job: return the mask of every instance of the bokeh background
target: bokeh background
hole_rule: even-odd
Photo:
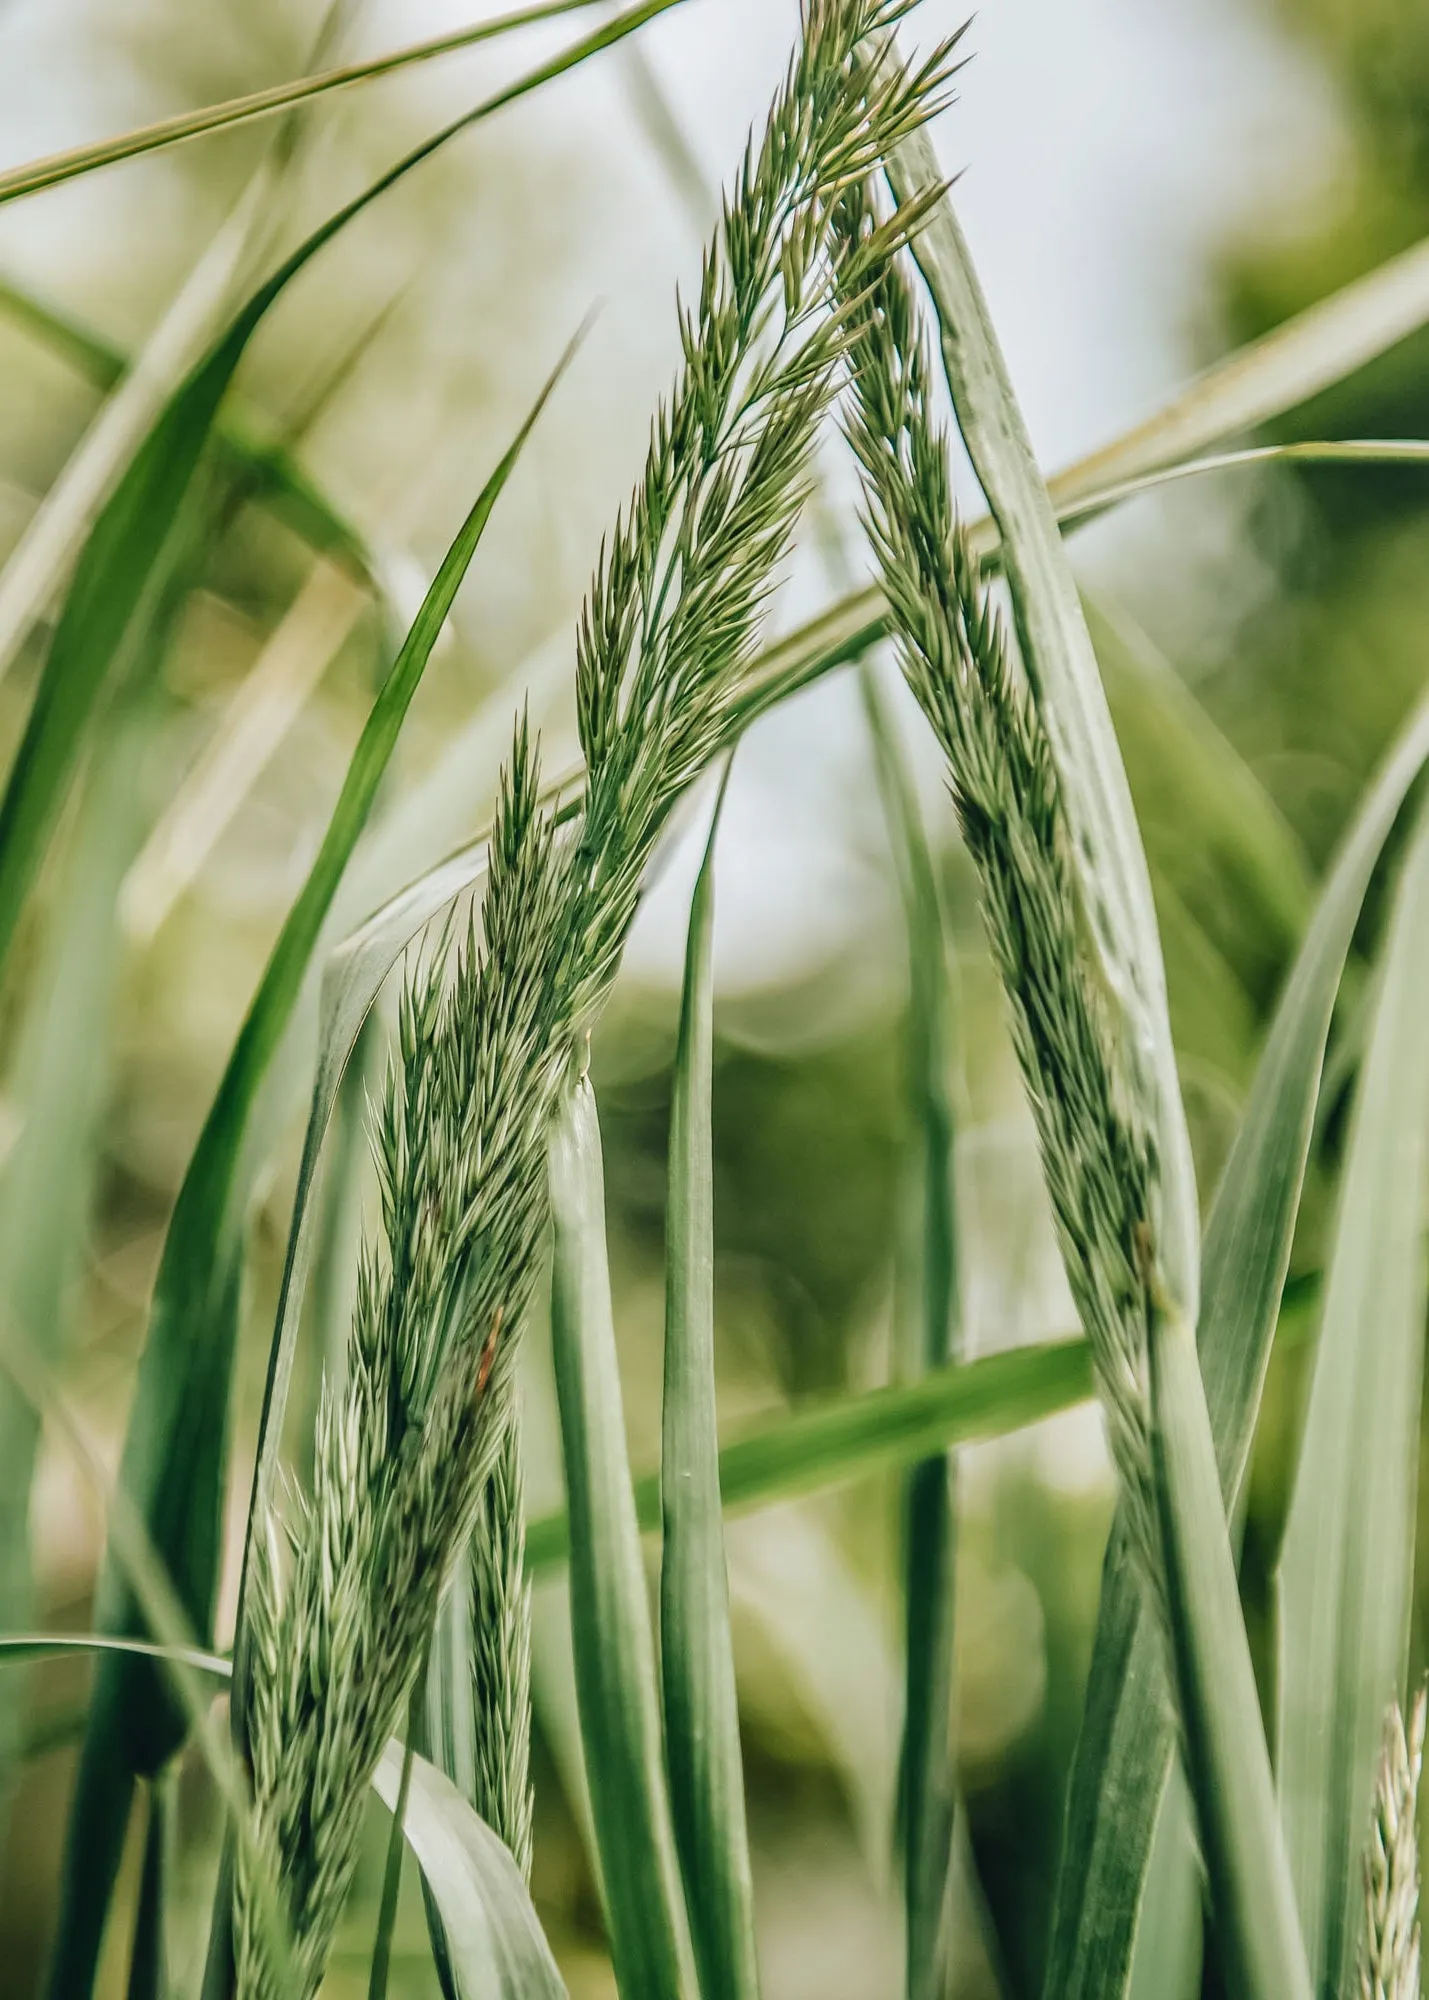
[[[81,806],[64,825],[0,1005],[0,1293],[42,1323],[76,1410],[115,1461],[164,1224],[199,1124],[276,930],[314,852],[388,647],[535,391],[584,315],[597,317],[506,493],[410,718],[382,806],[342,895],[346,924],[482,825],[513,710],[525,690],[555,769],[572,754],[571,629],[601,533],[641,463],[653,397],[677,359],[674,288],[694,275],[716,188],[772,91],[796,25],[795,0],[689,0],[639,38],[460,139],[328,248],[271,318],[240,376],[242,419],[282,445],[383,559],[385,613],[268,506],[235,504],[213,536],[153,704],[100,733]],[[1135,421],[1188,374],[1429,231],[1429,21],[1414,0],[988,0],[969,31],[959,97],[937,134],[1040,454],[1050,469]],[[1151,850],[1203,1187],[1209,1190],[1312,887],[1373,764],[1429,672],[1429,489],[1420,470],[1239,470],[1134,503],[1076,543],[1112,671],[1173,681],[1264,789],[1283,837],[1277,893],[1229,874],[1168,770],[1162,703],[1125,710],[1125,747]],[[757,1417],[889,1376],[894,1254],[909,1176],[903,925],[860,701],[845,672],[761,722],[739,752],[719,846],[715,1105],[722,1419],[732,1435]],[[902,1936],[890,1843],[900,1705],[896,1481],[885,1478],[739,1520],[729,1546],[764,1961],[771,2000],[856,2000],[897,1990]],[[1035,1994],[1111,1493],[1097,1416],[1087,1408],[966,1456],[958,1616],[960,1732],[969,1860],[957,1990]],[[99,410],[105,381],[141,351],[255,173],[266,141],[257,127],[132,164],[0,210],[0,557],[13,548]],[[0,8],[0,151],[7,163],[279,80],[304,68],[321,18],[317,0],[7,0]],[[960,999],[959,1202],[973,1352],[1071,1328],[1016,1079],[951,817],[910,706],[899,706],[945,888]],[[709,796],[700,795],[663,860],[596,1049],[632,1454],[651,1464],[657,1442],[667,1084],[684,916]],[[270,204],[271,243],[290,242],[413,142],[565,37],[542,29],[349,93],[314,116]],[[85,1669],[8,1676],[1,1695],[24,1731],[0,1878],[0,1989],[35,1992],[48,1940]],[[612,1993],[585,1846],[561,1588],[537,1593],[537,1899],[577,1998]],[[312,1063],[311,1009],[269,1093],[272,1155],[254,1222],[235,1454],[236,1538]],[[84,1629],[103,1518],[62,1437],[44,1435],[31,1508],[35,1625]],[[335,1140],[292,1462],[322,1353],[341,1338],[364,1203],[363,1096],[384,1062],[380,1023],[368,1037]],[[1429,337],[1414,338],[1277,429],[1284,437],[1429,433]],[[1297,1372],[1289,1340],[1272,1368],[1244,1568],[1261,1665]],[[798,621],[865,573],[847,467],[829,451],[820,520],[781,591],[771,629]],[[473,17],[457,0],[371,0],[349,9],[344,53],[397,47]],[[526,1398],[532,1505],[560,1498],[553,1416],[535,1325]],[[1311,1295],[1341,1122],[1333,1080],[1296,1259],[1296,1298]],[[197,1772],[183,1791],[193,1915],[173,1939],[180,1974],[196,1950],[212,1812]],[[382,1860],[379,1823],[330,1992],[360,1994]],[[17,741],[45,643],[33,633],[0,683],[3,754]],[[416,1894],[403,1906],[393,1990],[432,1994]],[[242,723],[258,752],[237,778],[214,758]],[[950,0],[926,0],[915,30],[928,40],[960,18]],[[130,1867],[105,1976],[121,1992]]]

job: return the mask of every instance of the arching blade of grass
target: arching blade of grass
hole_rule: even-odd
[[[663,1763],[659,1693],[634,1498],[630,1479],[606,1254],[604,1184],[594,1094],[584,1077],[573,1089],[558,1118],[551,1144],[550,1188],[553,1226],[552,1338],[571,1526],[571,1603],[580,1714],[613,1963],[622,2000],[678,2000],[688,1989],[682,1970],[689,1953]]]
[[[1408,791],[1429,756],[1429,707],[1422,704],[1368,793],[1321,893],[1260,1057],[1250,1098],[1211,1209],[1203,1253],[1200,1355],[1227,1516],[1237,1516],[1293,1236],[1330,1024],[1344,966],[1372,872]],[[1045,1987],[1047,2000],[1111,2000],[1125,1992],[1152,1838],[1175,1746],[1165,1706],[1158,1634],[1142,1607],[1120,1524],[1109,1545],[1086,1702],[1070,1783]]]
[[[460,132],[573,68],[669,8],[678,0],[644,0],[577,43],[504,88],[415,148],[314,232],[258,290],[168,404],[97,519],[78,564],[0,807],[0,969],[5,963],[23,904],[73,776],[74,764],[97,697],[131,633],[170,525],[181,513],[222,398],[256,329],[271,305],[317,252],[378,197]]]
[[[1278,1780],[1283,1818],[1312,1971],[1320,1990],[1348,1992],[1355,1981],[1363,1921],[1361,1858],[1371,1818],[1386,1708],[1405,1696],[1413,1580],[1426,1305],[1425,1230],[1429,1207],[1429,1035],[1425,1028],[1425,994],[1429,989],[1429,813],[1421,809],[1383,947],[1379,988],[1341,1175],[1339,1203],[1309,1397],[1278,1571]]]
[[[268,1064],[289,1020],[330,905],[367,816],[433,645],[502,489],[554,382],[553,376],[464,523],[370,714],[310,875],[284,925],[235,1047],[179,1192],[162,1256],[121,1466],[121,1485],[166,1562],[194,1627],[209,1630],[218,1578],[229,1400],[236,1334],[244,1210],[251,1167],[243,1149],[252,1107]],[[129,1771],[158,1769],[182,1737],[182,1725],[161,1682],[136,1663],[108,1662],[98,1679],[71,1818],[60,1941],[50,1988],[57,1998],[89,1991],[119,1849],[112,1833],[123,1820],[106,1803],[127,1790]],[[118,1569],[106,1562],[96,1599],[96,1623],[116,1633],[134,1629],[142,1614]],[[105,1827],[112,1836],[100,1848],[93,1835]]]
[[[1124,771],[1069,565],[952,205],[945,197],[912,247],[937,307],[945,370],[964,440],[1001,532],[1001,554],[1021,655],[1052,749],[1073,856],[1071,864],[1111,1021],[1157,1162],[1159,1213],[1149,1255],[1153,1317],[1147,1332],[1147,1474],[1155,1504],[1154,1533],[1186,1763],[1215,1914],[1230,1973],[1248,2000],[1308,2000],[1309,1985],[1220,1491],[1215,1448],[1196,1351],[1200,1277],[1199,1214],[1190,1146],[1178,1080],[1149,878]],[[938,163],[924,134],[914,134],[889,165],[900,198],[939,182]]]
[[[282,113],[320,97],[461,50],[521,28],[589,7],[596,0],[548,0],[535,5],[375,57],[335,68],[174,117],[98,142],[72,148],[0,173],[0,206],[105,167],[211,133]]]
[[[666,1305],[661,1479],[663,1534],[660,1598],[660,1647],[670,1802],[702,2000],[756,2000],[760,1989],[719,1479],[714,1352],[712,1092],[714,856],[727,771],[718,796],[691,908],[672,1092],[666,1237]]]
[[[915,1379],[960,1360],[962,1323],[956,1214],[955,1133],[952,1084],[956,1063],[946,936],[933,861],[894,720],[868,663],[861,668],[861,686],[907,930],[910,976],[907,1066],[917,1171],[914,1177],[919,1223],[901,1277],[910,1320],[900,1366]],[[900,1822],[906,1922],[906,1991],[910,2000],[941,2000],[949,1979],[947,1917],[954,1848],[956,1745],[953,1735],[957,1518],[955,1460],[945,1451],[911,1466],[904,1483],[905,1704],[900,1777]]]
[[[362,537],[308,478],[286,448],[241,408],[224,410],[215,425],[212,439],[223,470],[238,472],[256,499],[273,508],[314,550],[339,560],[359,578],[367,574],[368,560]],[[114,388],[134,365],[132,358],[93,331],[12,280],[0,279],[0,308],[50,352],[69,363],[96,388],[106,392]]]
[[[519,1869],[509,1852],[444,1775],[422,1756],[413,1756],[404,1822],[405,1835],[443,1920],[458,2000],[564,2000],[567,1994]],[[390,1744],[374,1778],[374,1788],[391,1810],[396,1804],[403,1760],[398,1747]]]
[[[887,1468],[912,1463],[958,1445],[1005,1435],[1089,1399],[1093,1386],[1087,1343],[1081,1337],[1009,1350],[933,1372],[917,1382],[851,1396],[770,1423],[721,1449],[720,1483],[724,1512],[733,1513],[831,1488]],[[550,1513],[533,1521],[527,1534],[528,1564],[538,1576],[566,1560],[570,1546],[569,1520],[564,1513]],[[637,1521],[643,1530],[657,1530],[661,1523],[659,1475],[650,1474],[635,1480]]]

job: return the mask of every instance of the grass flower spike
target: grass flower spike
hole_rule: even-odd
[[[256,1810],[275,1876],[284,1883],[305,1998],[318,1984],[355,1864],[366,1785],[422,1660],[445,1575],[472,1526],[501,1449],[500,1410],[536,1270],[545,1212],[544,1161],[549,1122],[614,976],[654,845],[677,798],[728,740],[764,608],[806,494],[810,453],[849,344],[840,298],[859,297],[917,218],[917,205],[852,243],[832,227],[839,196],[936,107],[949,70],[946,44],[916,69],[890,67],[869,103],[858,86],[860,52],[907,11],[906,0],[807,0],[803,35],[761,141],[751,143],[704,262],[697,302],[680,313],[684,366],[654,428],[644,476],[604,548],[577,636],[577,709],[588,778],[583,815],[567,833],[540,809],[537,751],[519,728],[494,827],[485,897],[448,987],[436,966],[416,979],[403,1001],[400,1050],[377,1124],[384,1243],[365,1254],[344,1389],[321,1406],[311,1500],[258,1527],[247,1614],[245,1706]],[[251,1886],[240,1866],[234,1906],[238,1991],[254,1998],[274,1992]]]

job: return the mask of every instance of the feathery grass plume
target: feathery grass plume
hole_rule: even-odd
[[[946,755],[962,832],[977,870],[991,945],[1009,1002],[1014,1043],[1029,1088],[1060,1247],[1080,1317],[1091,1341],[1115,1461],[1127,1491],[1136,1539],[1150,1579],[1159,1575],[1151,1494],[1146,1344],[1149,1303],[1143,1243],[1154,1231],[1156,1180],[1151,1142],[1119,1073],[1103,1001],[1090,976],[1057,772],[1030,690],[1012,659],[953,508],[945,434],[932,409],[930,364],[908,283],[889,265],[873,295],[854,312],[853,387],[845,428],[865,474],[865,520],[890,602],[903,670]],[[876,228],[870,195],[861,187],[847,192],[838,225],[851,241]]]
[[[257,1526],[244,1622],[242,1703],[258,1819],[268,1856],[287,1893],[303,1999],[317,1987],[354,1867],[367,1783],[423,1656],[443,1582],[500,1456],[503,1407],[544,1223],[544,1151],[551,1112],[614,975],[652,849],[675,801],[730,737],[765,602],[798,520],[816,429],[836,389],[849,336],[837,299],[858,298],[922,213],[921,201],[849,243],[832,228],[838,197],[936,108],[948,73],[948,44],[916,68],[889,64],[870,94],[860,88],[859,50],[907,13],[912,0],[805,0],[802,37],[760,144],[750,144],[703,266],[697,305],[680,313],[684,366],[655,423],[644,477],[603,551],[577,636],[577,710],[588,775],[584,811],[567,836],[540,807],[537,756],[522,725],[497,809],[484,900],[448,988],[435,968],[415,979],[401,1008],[400,1053],[377,1124],[385,1249],[364,1255],[344,1389],[320,1407],[311,1500]],[[239,1993],[277,1994],[243,1863],[235,1871],[234,1944]]]
[[[533,1834],[533,1798],[529,1768],[531,1708],[530,1678],[531,1590],[525,1567],[525,1509],[519,1416],[513,1399],[502,1427],[499,1453],[481,1499],[470,1549],[474,1744],[474,1807],[510,1850],[524,1876],[530,1878]]]
[[[1390,1705],[1377,1781],[1373,1822],[1365,1861],[1366,1933],[1362,1951],[1360,1977],[1361,2000],[1420,2000],[1420,1929],[1417,1919],[1420,1882],[1417,1813],[1418,1789],[1425,1737],[1426,1693],[1422,1687],[1414,1701],[1407,1733],[1398,1701]]]

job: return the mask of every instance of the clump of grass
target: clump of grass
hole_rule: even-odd
[[[1419,2000],[1421,1985],[1420,1930],[1418,1920],[1420,1882],[1417,1811],[1426,1722],[1426,1693],[1421,1687],[1412,1707],[1407,1731],[1399,1702],[1392,1703],[1386,1718],[1384,1743],[1378,1772],[1373,1820],[1365,1865],[1366,1930],[1360,1966],[1360,2000]]]
[[[318,1418],[312,1498],[258,1524],[245,1622],[243,1707],[260,1839],[287,1901],[302,1994],[317,1987],[355,1864],[366,1786],[424,1654],[442,1585],[498,1464],[516,1343],[532,1289],[544,1219],[547,1130],[614,976],[654,845],[676,800],[730,738],[762,611],[806,495],[810,453],[848,345],[839,297],[858,297],[921,212],[915,204],[853,241],[832,227],[840,190],[862,177],[936,106],[947,72],[946,47],[916,69],[891,65],[869,98],[859,89],[859,53],[907,12],[909,0],[806,0],[802,39],[759,145],[751,143],[703,266],[697,303],[680,313],[684,369],[655,423],[644,476],[604,548],[577,636],[577,711],[588,776],[583,814],[567,834],[541,805],[538,752],[521,725],[496,811],[485,894],[448,987],[435,963],[413,981],[403,1001],[399,1051],[376,1127],[383,1198],[382,1245],[366,1248],[342,1393],[325,1393]],[[240,1857],[235,1880],[235,1957],[241,1994],[276,1992],[249,1870]]]

